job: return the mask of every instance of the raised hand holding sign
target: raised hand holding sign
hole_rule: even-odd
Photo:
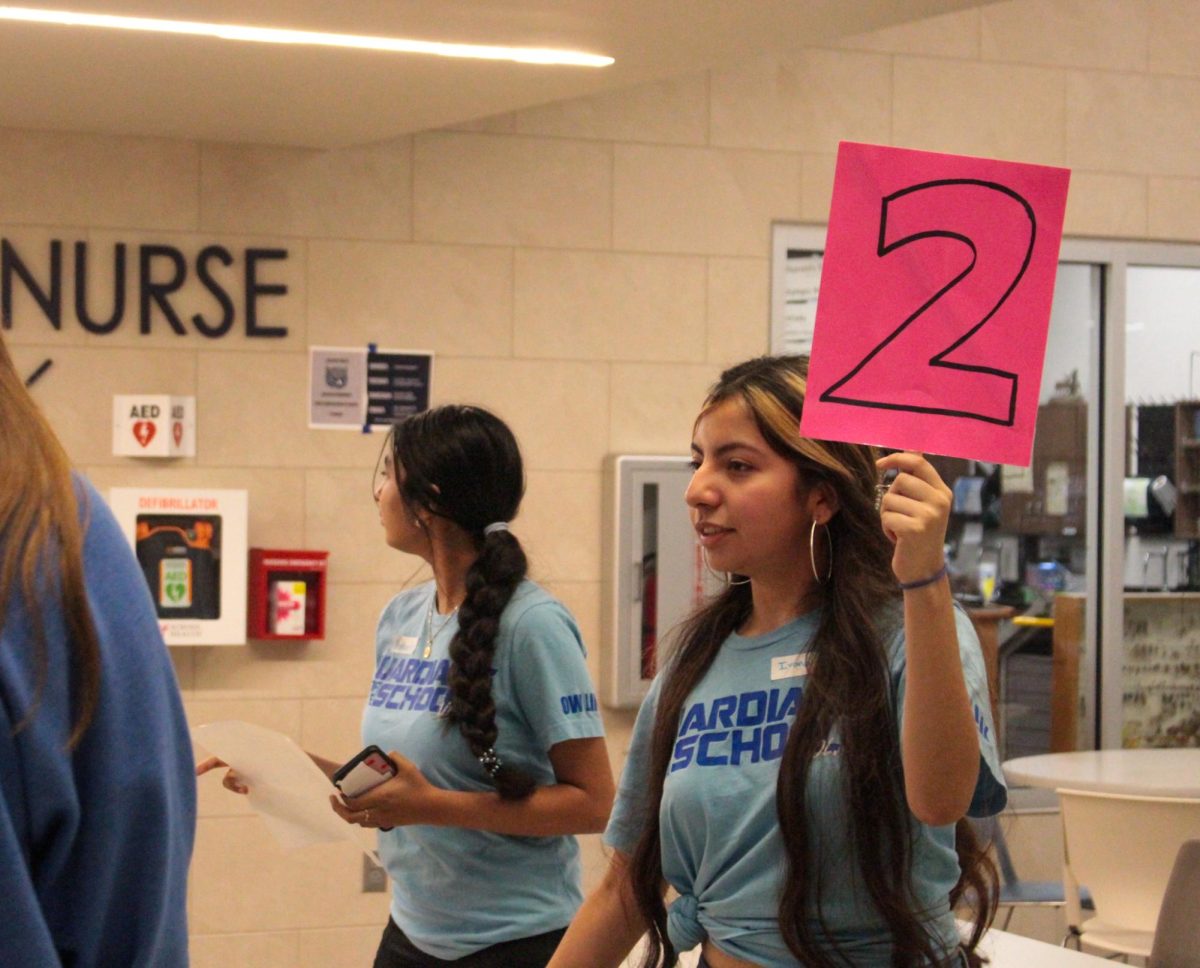
[[[815,330],[807,400],[801,428],[805,435],[1022,465],[1029,464],[1069,174],[1065,169],[850,143],[840,145]]]

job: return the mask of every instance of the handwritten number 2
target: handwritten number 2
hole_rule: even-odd
[[[882,339],[851,369],[819,395],[821,400],[856,406],[945,415],[1010,426],[1014,423],[1018,380],[1017,373],[980,362],[955,361],[953,355],[994,317],[1021,281],[1031,261],[1036,235],[1036,217],[1029,202],[1012,189],[994,182],[970,179],[945,179],[913,185],[882,198],[877,255],[882,259],[909,245],[935,239],[952,240],[969,248],[971,261]],[[929,371],[916,380],[903,361],[922,359]],[[939,251],[943,260],[952,253],[943,246]],[[964,330],[964,319],[973,323]]]

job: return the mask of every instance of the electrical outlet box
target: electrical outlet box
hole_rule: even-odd
[[[365,852],[363,856],[362,881],[362,893],[386,892],[387,888],[387,875],[383,867],[375,863]]]

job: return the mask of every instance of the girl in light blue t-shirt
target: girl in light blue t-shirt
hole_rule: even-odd
[[[428,562],[434,581],[401,592],[384,608],[376,630],[374,675],[363,716],[363,741],[383,748],[398,767],[398,775],[355,799],[330,798],[334,809],[347,822],[379,830],[379,852],[392,884],[391,912],[374,961],[375,968],[544,968],[581,901],[579,847],[573,834],[603,830],[615,792],[600,717],[579,629],[563,605],[526,577],[526,556],[507,524],[516,516],[525,486],[517,441],[502,420],[477,407],[441,406],[398,421],[385,446],[372,490],[388,545]],[[340,764],[313,756],[330,775]],[[239,788],[236,774],[225,785]]]
[[[645,966],[675,964],[677,952],[701,946],[701,966],[732,968],[852,965],[878,967],[977,964],[973,939],[961,946],[953,911],[960,898],[975,898],[984,911],[996,880],[960,820],[999,811],[1007,799],[996,751],[983,660],[970,621],[953,604],[942,553],[952,494],[926,459],[911,452],[879,457],[870,447],[805,438],[798,432],[807,381],[807,358],[779,357],[751,360],[725,372],[705,402],[693,430],[694,475],[686,495],[697,537],[713,570],[729,573],[728,587],[686,621],[638,716],[606,841],[614,849],[608,875],[574,920],[550,968],[615,968],[646,932]],[[889,469],[898,473],[877,508],[877,481]],[[668,885],[678,895],[667,908],[663,895]]]

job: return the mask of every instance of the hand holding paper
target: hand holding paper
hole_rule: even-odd
[[[876,462],[881,471],[894,470],[898,472],[889,489],[883,496],[880,509],[882,526],[894,546],[893,567],[897,580],[903,584],[922,581],[939,572],[944,564],[944,544],[952,501],[952,494],[933,467],[922,455],[914,453],[893,453]]]
[[[193,730],[193,739],[235,770],[240,783],[247,788],[250,805],[258,812],[281,846],[291,848],[347,840],[374,857],[374,838],[357,827],[347,824],[329,809],[328,797],[331,789],[329,780],[306,753],[285,735],[250,723],[235,721],[225,721],[200,726]]]
[[[197,764],[195,773],[197,777],[201,776],[215,769],[226,768],[226,772],[222,780],[222,785],[232,792],[244,795],[248,794],[249,790],[240,776],[222,760],[217,757],[213,756]]]

